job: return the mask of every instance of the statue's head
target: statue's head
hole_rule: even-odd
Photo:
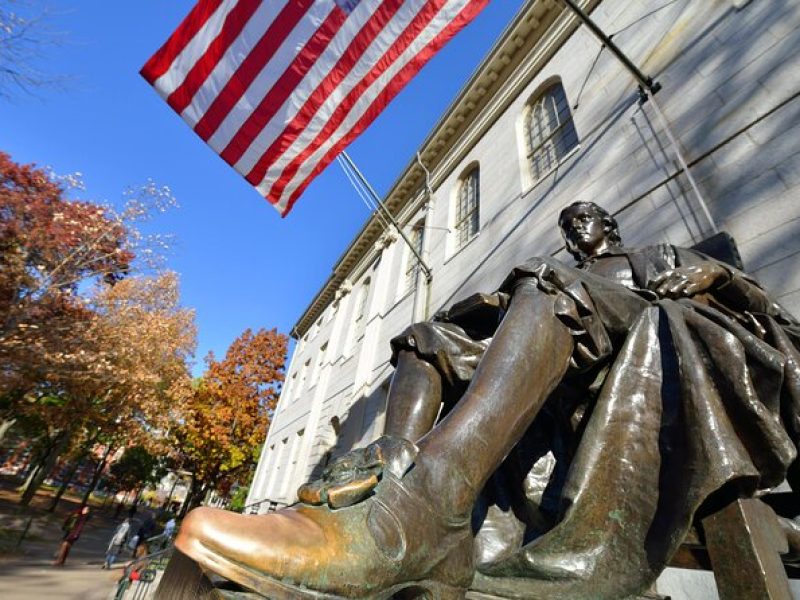
[[[604,209],[593,202],[579,201],[568,206],[560,212],[558,221],[567,249],[576,260],[582,260],[598,254],[610,246],[621,246],[622,242],[616,220]]]

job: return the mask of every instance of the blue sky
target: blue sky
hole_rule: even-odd
[[[98,0],[52,0],[49,28],[62,34],[63,44],[47,51],[41,63],[42,70],[70,78],[64,90],[43,90],[34,98],[19,95],[10,101],[0,99],[0,147],[19,162],[51,166],[57,173],[83,172],[87,199],[118,201],[125,187],[151,179],[172,189],[182,208],[156,221],[155,230],[176,235],[177,243],[168,257],[168,267],[180,273],[183,304],[196,308],[199,337],[197,373],[209,349],[222,356],[230,342],[246,328],[275,327],[287,333],[331,272],[331,268],[370,215],[335,163],[316,179],[285,220],[238,175],[198,139],[137,73],[143,64],[167,38],[195,3],[190,0],[140,0],[133,2]],[[387,190],[519,7],[523,0],[495,0],[428,65],[348,151],[380,194]]]

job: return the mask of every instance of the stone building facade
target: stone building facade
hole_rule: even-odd
[[[409,325],[474,292],[493,290],[513,265],[532,255],[551,255],[570,263],[555,225],[560,208],[577,199],[597,201],[617,216],[627,246],[663,241],[690,247],[720,229],[734,235],[746,268],[796,314],[800,314],[800,112],[800,6],[795,0],[662,0],[643,2],[624,0],[585,0],[580,3],[639,67],[663,86],[653,100],[642,103],[636,80],[559,0],[529,0],[430,134],[384,200],[431,268],[430,282],[417,267],[409,247],[373,215],[334,266],[330,279],[311,301],[292,332],[298,342],[248,499],[260,513],[295,501],[297,486],[319,471],[331,457],[382,434],[386,392],[391,373],[389,340]],[[693,178],[689,179],[676,158],[676,143]]]

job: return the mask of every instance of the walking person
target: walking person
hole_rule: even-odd
[[[134,548],[134,558],[137,559],[148,554],[149,550],[148,544],[148,540],[152,537],[156,530],[156,523],[152,515],[147,515],[147,516],[144,522],[139,528],[137,532],[138,541]]]
[[[62,529],[64,535],[53,566],[63,566],[73,544],[78,540],[89,517],[89,506],[83,506],[70,514],[65,520]]]
[[[177,525],[175,517],[171,517],[166,523],[164,527],[163,534],[166,538],[171,539],[175,532]]]
[[[103,569],[110,569],[121,551],[127,539],[131,529],[131,522],[129,518],[126,518],[116,529],[109,543],[106,553]]]

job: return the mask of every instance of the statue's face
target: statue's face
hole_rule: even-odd
[[[595,255],[598,250],[608,245],[608,238],[609,230],[608,225],[601,216],[593,211],[579,209],[567,215],[561,222],[562,232],[568,251],[575,256],[584,258]]]

